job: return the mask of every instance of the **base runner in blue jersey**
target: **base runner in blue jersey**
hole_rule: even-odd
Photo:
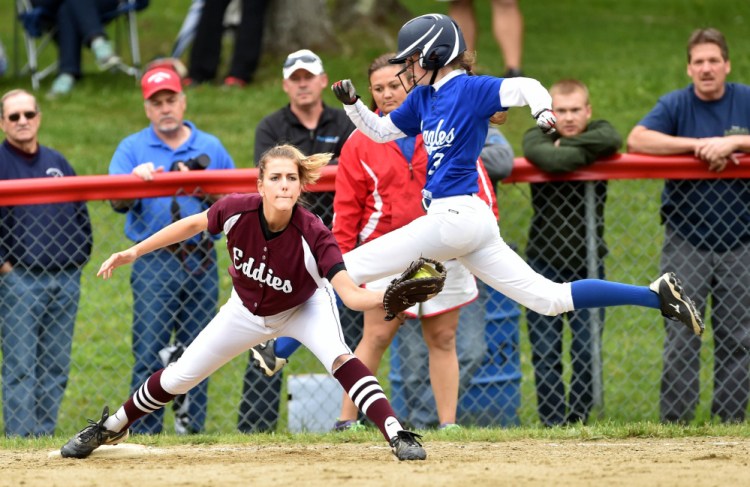
[[[344,257],[348,272],[356,283],[363,283],[396,273],[421,256],[443,261],[455,258],[479,278],[500,292],[537,313],[552,316],[576,309],[628,305],[635,305],[660,309],[664,316],[682,322],[697,335],[703,334],[704,324],[691,299],[686,296],[677,277],[669,271],[648,286],[638,286],[594,279],[581,280],[570,283],[555,283],[536,273],[501,238],[493,212],[477,197],[477,175],[475,163],[487,134],[489,118],[514,106],[529,106],[538,126],[546,133],[555,131],[556,116],[551,109],[551,97],[538,81],[530,78],[502,78],[470,75],[473,53],[468,53],[459,27],[450,17],[439,14],[427,14],[412,19],[401,28],[398,37],[398,53],[389,62],[404,65],[402,82],[410,93],[402,105],[384,117],[374,114],[359,98],[350,80],[337,81],[331,88],[358,129],[374,140],[381,143],[421,133],[429,156],[427,178],[423,191],[426,214],[407,225],[350,251]]]

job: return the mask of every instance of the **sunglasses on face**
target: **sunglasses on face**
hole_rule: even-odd
[[[318,59],[312,56],[308,55],[296,56],[298,57],[287,58],[283,66],[284,68],[288,68],[294,65],[296,62],[301,61],[304,63],[313,63],[318,62]]]
[[[8,120],[15,123],[19,121],[22,115],[27,119],[25,120],[30,120],[34,119],[37,115],[37,111],[24,111],[26,112],[21,112],[9,114],[8,116]]]

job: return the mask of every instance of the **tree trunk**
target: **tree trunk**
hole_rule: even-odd
[[[398,0],[333,0],[331,10],[327,0],[272,0],[268,8],[264,32],[264,50],[277,55],[285,55],[296,50],[306,48],[315,51],[328,51],[341,48],[340,43],[336,36],[337,32],[356,32],[382,39],[385,48],[395,44],[394,32],[407,20],[413,16]]]
[[[354,27],[360,24],[381,26],[388,23],[392,19],[396,18],[401,24],[413,16],[409,10],[403,6],[399,0],[334,0],[334,22],[337,26],[346,27]]]
[[[274,0],[269,4],[264,31],[264,44],[267,51],[276,54],[285,55],[296,50],[305,48],[313,50],[327,50],[338,46],[326,0]]]

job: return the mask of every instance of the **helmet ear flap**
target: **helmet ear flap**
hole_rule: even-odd
[[[450,53],[450,49],[446,46],[436,46],[429,51],[428,55],[424,57],[423,63],[423,67],[427,70],[437,70],[445,66],[444,60],[447,59]]]
[[[437,70],[437,59],[433,52],[428,56],[423,56],[421,62],[422,67],[426,70]]]

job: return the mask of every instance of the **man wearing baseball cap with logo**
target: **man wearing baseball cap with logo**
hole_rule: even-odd
[[[306,155],[329,152],[337,158],[345,141],[355,128],[342,109],[331,108],[323,103],[323,92],[328,89],[328,79],[321,60],[313,51],[303,49],[288,55],[283,65],[282,72],[283,76],[282,87],[289,99],[288,105],[262,119],[256,128],[254,158],[256,163],[267,149],[282,143],[288,143],[296,146]],[[332,212],[332,198],[329,205],[322,208],[313,208],[329,226]]]
[[[323,92],[328,89],[329,81],[320,57],[308,49],[302,49],[288,55],[282,66],[282,87],[289,100],[289,104],[262,119],[256,128],[254,158],[257,163],[264,152],[274,146],[284,143],[292,144],[301,150],[303,154],[333,153],[332,164],[336,164],[343,144],[355,128],[343,110],[327,106],[323,102]],[[239,410],[238,430],[245,432],[252,432],[273,430],[278,420],[282,374],[277,374],[269,378],[253,368],[253,350],[245,375],[243,393]],[[304,197],[311,211],[321,217],[327,226],[331,227],[333,212],[333,192],[309,192]],[[341,306],[339,310],[347,343],[353,347],[360,340],[362,327],[362,314]],[[273,347],[273,340],[257,347]]]
[[[133,299],[133,353],[135,361],[132,377],[133,390],[153,374],[179,355],[216,313],[218,298],[218,275],[216,255],[213,242],[219,236],[197,235],[193,239],[144,256],[134,263],[131,276]],[[178,73],[166,67],[158,67],[145,72],[141,82],[146,117],[151,121],[149,126],[125,138],[115,150],[108,172],[114,175],[131,174],[146,181],[153,180],[156,174],[171,170],[176,171],[231,169],[235,167],[232,159],[218,138],[200,130],[191,122],[183,119],[187,104]],[[196,195],[187,195],[111,201],[114,211],[126,213],[125,234],[132,242],[140,242],[174,221],[206,210],[215,198]],[[203,382],[175,404],[175,432],[179,434],[203,432],[207,405],[207,382]],[[133,433],[152,434],[162,432],[163,409],[138,421],[130,428]]]

